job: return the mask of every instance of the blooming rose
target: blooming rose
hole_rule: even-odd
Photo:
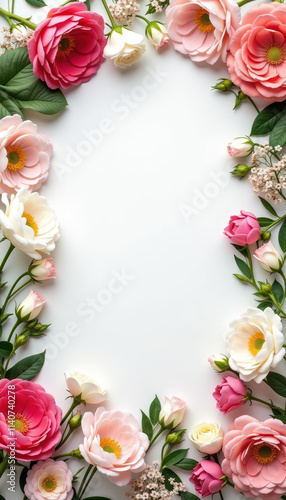
[[[213,2],[209,0],[171,0],[169,6],[166,10],[166,17],[168,32],[176,50],[198,62],[204,61],[212,65],[220,59],[225,63],[231,35],[238,28],[241,16],[240,10],[235,1],[231,0],[217,0]]]
[[[274,2],[269,4],[264,3],[250,8],[245,15],[240,26],[233,35],[230,44],[230,51],[227,60],[228,67],[232,81],[247,95],[253,97],[259,97],[267,101],[284,101],[286,94],[286,75],[285,70],[286,48],[286,35],[285,31],[286,17],[286,5]]]
[[[223,432],[220,425],[215,422],[203,422],[195,427],[189,436],[195,447],[201,452],[205,454],[213,454],[218,452],[221,450],[223,442]]]
[[[191,475],[190,480],[195,486],[196,492],[203,497],[209,496],[221,490],[225,482],[225,478],[221,469],[220,465],[213,461],[207,460],[202,460],[193,470]]]
[[[110,57],[114,63],[115,67],[124,68],[131,65],[137,61],[145,51],[144,38],[141,34],[138,34],[123,27],[118,27],[113,30],[108,38],[107,44],[104,50],[105,57]]]
[[[25,495],[31,500],[71,500],[74,494],[72,487],[73,474],[64,461],[60,460],[55,461],[51,459],[47,459],[49,460],[37,462],[28,472],[24,489]]]
[[[224,229],[224,234],[230,239],[232,243],[238,245],[243,246],[247,244],[249,245],[257,241],[260,237],[260,226],[255,215],[250,212],[242,211],[241,210],[240,215],[235,215],[230,217],[229,225]]]
[[[253,142],[248,138],[239,137],[228,143],[227,147],[228,155],[231,157],[235,157],[240,158],[248,156],[253,150],[254,146]]]
[[[36,191],[47,178],[53,149],[51,144],[47,137],[37,132],[37,127],[32,121],[22,121],[22,119],[18,114],[11,116],[7,116],[0,120],[0,193],[6,192],[10,195],[21,188],[26,188],[31,191]]]
[[[187,405],[187,403],[183,400],[174,396],[170,398],[165,397],[165,402],[160,412],[159,416],[159,420],[162,426],[170,428],[173,428],[179,425],[183,419],[184,415]]]
[[[144,456],[149,444],[146,434],[142,433],[136,420],[131,414],[118,411],[106,411],[102,406],[96,410],[95,414],[88,412],[85,413],[82,420],[82,428],[84,435],[84,443],[80,445],[80,451],[85,460],[89,463],[97,466],[98,470],[107,475],[110,481],[120,486],[126,485],[130,482],[131,476],[131,472],[141,472],[145,467]]]
[[[37,318],[46,302],[46,300],[37,293],[35,291],[31,290],[28,295],[21,303],[18,307],[16,311],[17,316],[21,319],[30,320]]]
[[[280,269],[283,261],[282,257],[274,247],[271,240],[263,245],[255,251],[253,256],[259,261],[263,269],[269,272],[272,272]]]
[[[54,8],[50,10],[46,19],[39,23],[32,38],[28,43],[29,58],[33,64],[33,70],[36,76],[45,82],[52,90],[59,87],[66,88],[86,82],[96,73],[103,59],[103,50],[106,44],[106,39],[104,35],[104,22],[102,16],[94,12],[89,12],[84,2],[74,2],[63,6]]]
[[[42,281],[50,279],[55,278],[56,271],[54,262],[52,258],[47,258],[36,261],[36,263],[32,263],[29,269],[29,273],[32,279],[36,281]]]
[[[6,206],[6,212],[0,211],[0,224],[3,235],[16,247],[34,259],[42,259],[41,253],[48,254],[55,248],[55,243],[59,237],[58,222],[52,208],[48,206],[46,199],[36,192],[31,194],[26,189],[22,189],[15,195],[11,195],[10,203],[5,192],[2,196],[2,201]]]
[[[219,410],[225,414],[236,409],[245,403],[247,397],[246,394],[246,389],[243,383],[237,378],[230,376],[226,376],[228,377],[223,377],[223,382],[215,387],[215,391],[213,395],[217,402],[216,406]]]
[[[11,440],[11,428],[13,428],[13,440],[15,444],[15,458],[22,461],[29,461],[44,460],[50,457],[55,451],[55,447],[59,442],[61,438],[60,421],[61,423],[61,410],[55,403],[54,397],[45,392],[44,388],[34,382],[18,379],[11,380],[3,379],[0,382],[0,449],[9,451]],[[12,391],[16,394],[13,411],[16,417],[11,416],[11,411],[9,411],[9,401],[8,396]]]
[[[271,368],[275,368],[285,355],[285,349],[283,348],[284,338],[282,331],[282,323],[281,319],[271,308],[267,308],[263,311],[257,308],[248,308],[242,316],[230,324],[230,328],[226,335],[227,348],[229,352],[229,364],[231,368],[239,373],[242,380],[246,381],[255,380],[258,384],[266,377]]]
[[[230,479],[234,484],[235,488],[244,494],[247,498],[258,498],[262,500],[275,500],[279,498],[285,493],[286,487],[286,425],[279,420],[270,418],[262,423],[251,416],[245,415],[234,420],[224,438],[223,451],[225,458],[222,463],[222,470]]]
[[[156,21],[149,22],[146,28],[146,35],[151,44],[154,46],[156,50],[160,50],[165,47],[169,44],[169,37],[168,32],[165,26],[161,23]]]
[[[97,404],[102,402],[106,400],[106,391],[104,390],[96,383],[89,377],[77,371],[72,371],[65,374],[66,382],[69,392],[75,397],[81,395],[81,400],[89,404]]]

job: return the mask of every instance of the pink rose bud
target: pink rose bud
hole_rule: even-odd
[[[168,32],[165,26],[161,23],[156,21],[149,22],[146,28],[146,35],[151,44],[154,46],[156,50],[160,50],[167,46],[169,43],[169,37]]]
[[[220,466],[220,465],[213,461],[209,460],[203,460],[193,469],[192,474],[189,480],[194,484],[196,492],[203,498],[212,495],[217,492],[221,490],[224,484],[226,479]]]
[[[251,212],[241,211],[239,215],[235,215],[230,218],[229,224],[224,230],[224,234],[230,239],[232,243],[240,246],[249,245],[256,242],[260,237],[260,226],[256,217]]]
[[[41,311],[43,306],[47,301],[37,293],[35,291],[31,290],[29,294],[21,303],[17,309],[16,313],[18,318],[25,321],[32,320],[38,317]]]
[[[165,397],[165,402],[160,412],[159,419],[161,425],[166,428],[173,428],[180,424],[183,419],[186,407],[187,407],[187,403],[181,399],[173,396],[172,398]]]
[[[228,155],[231,157],[236,157],[240,158],[248,156],[252,152],[254,148],[254,144],[250,138],[247,138],[239,137],[228,143],[227,147]]]
[[[55,278],[56,270],[53,259],[51,258],[46,258],[37,261],[30,266],[29,271],[31,278],[37,281],[42,281],[50,279]]]
[[[274,247],[271,241],[269,241],[255,251],[253,256],[259,261],[263,269],[269,272],[272,272],[280,269],[283,262],[283,258]]]
[[[226,376],[228,377],[223,377],[223,382],[215,387],[215,391],[213,395],[217,402],[216,406],[219,410],[225,414],[236,409],[244,404],[248,398],[246,389],[244,385],[240,379],[230,376]]]

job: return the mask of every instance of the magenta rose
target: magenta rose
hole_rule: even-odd
[[[103,60],[103,51],[106,44],[106,39],[104,35],[104,20],[98,13],[88,11],[86,5],[81,2],[74,2],[61,7],[51,9],[46,19],[37,26],[33,37],[28,43],[28,50],[30,59],[33,64],[33,70],[36,76],[45,82],[52,90],[59,87],[66,88],[86,82],[97,72],[99,66]]]
[[[246,393],[246,389],[243,383],[237,378],[230,376],[226,376],[228,377],[223,377],[223,382],[215,387],[215,391],[213,395],[217,402],[216,406],[219,410],[225,414],[236,409],[245,403]]]
[[[225,482],[225,478],[223,472],[221,468],[217,463],[210,460],[203,460],[193,469],[192,474],[189,480],[195,485],[195,489],[197,493],[204,497],[212,495],[217,492],[221,490]]]
[[[234,483],[235,489],[241,492],[248,498],[258,498],[262,500],[275,500],[281,497],[286,492],[286,425],[279,420],[270,418],[262,423],[249,415],[238,417],[231,425],[224,437],[223,451],[225,458],[222,463],[222,470],[230,479]]]
[[[227,60],[228,67],[232,81],[247,95],[253,97],[258,97],[267,101],[283,101],[286,96],[286,68],[285,64],[286,60],[286,5],[276,2],[268,4],[264,3],[250,8],[243,18],[241,26],[236,30],[232,37],[230,45],[230,51]]]
[[[242,246],[251,244],[257,241],[260,237],[260,226],[256,217],[251,212],[241,211],[239,215],[235,215],[230,217],[229,225],[224,229],[224,233],[231,241],[234,244]]]
[[[62,411],[55,403],[54,397],[47,393],[40,385],[33,382],[19,379],[9,380],[3,378],[0,382],[0,449],[11,451],[11,445],[15,451],[15,458],[24,461],[29,461],[44,460],[50,457],[55,451],[55,447],[59,442],[61,438],[60,424]]]

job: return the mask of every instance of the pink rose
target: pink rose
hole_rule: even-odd
[[[171,398],[165,397],[165,402],[160,412],[159,418],[160,422],[164,427],[173,428],[179,425],[183,419],[184,415],[187,405],[187,403],[183,400],[174,396]]]
[[[28,321],[32,320],[38,317],[43,307],[46,302],[46,300],[42,297],[35,291],[31,290],[28,295],[21,303],[18,307],[16,311],[17,317],[23,320]]]
[[[250,416],[246,415],[240,417],[235,420],[224,437],[223,451],[225,458],[222,463],[222,470],[230,479],[234,484],[235,488],[249,498],[258,498],[262,500],[275,500],[281,497],[286,492],[286,425],[279,420],[271,418],[263,422],[261,422]]]
[[[103,59],[103,51],[106,44],[106,39],[104,35],[104,22],[102,16],[94,12],[89,12],[85,4],[81,2],[73,2],[62,7],[58,7],[50,10],[48,17],[37,26],[33,37],[28,43],[29,56],[32,63],[35,75],[46,83],[52,90],[59,87],[66,88],[86,82],[96,73]]]
[[[29,269],[29,273],[33,280],[38,281],[42,281],[55,278],[56,272],[56,270],[54,262],[52,258],[45,258],[32,263]]]
[[[203,460],[193,469],[192,474],[189,480],[195,485],[195,489],[197,493],[204,497],[212,495],[217,492],[221,490],[225,482],[225,478],[222,470],[220,466],[216,462],[209,460]]]
[[[230,218],[229,224],[224,230],[224,234],[230,239],[232,243],[240,246],[249,245],[257,241],[260,237],[260,227],[256,217],[251,212],[241,211],[239,215],[235,215]]]
[[[217,402],[216,406],[219,410],[225,414],[236,409],[245,403],[246,393],[246,389],[243,383],[237,378],[230,376],[226,376],[228,377],[223,377],[223,382],[215,387],[215,391],[213,395]]]
[[[241,158],[246,157],[253,151],[254,145],[251,139],[250,139],[246,137],[239,137],[228,143],[227,148],[228,154],[230,157]]]
[[[131,472],[139,472],[145,469],[144,456],[149,444],[146,434],[140,432],[140,428],[136,420],[131,414],[118,411],[106,411],[102,406],[96,410],[95,414],[88,412],[85,413],[82,420],[82,428],[84,436],[84,443],[80,445],[80,451],[85,460],[90,464],[96,465],[99,471],[107,475],[110,481],[120,486],[126,485],[130,482],[131,476]]]
[[[286,96],[286,73],[285,69],[286,51],[286,33],[285,29],[286,19],[286,5],[276,2],[268,4],[262,4],[254,6],[248,10],[243,19],[241,25],[232,36],[227,63],[232,81],[247,95],[253,97],[258,97],[267,101],[283,101]]]
[[[194,1],[188,0],[171,0],[169,6],[166,11],[166,19],[169,36],[173,42],[175,49],[185,55],[187,55],[193,60],[199,62],[204,61],[212,65],[220,59],[225,63],[230,40],[234,30],[238,28],[241,16],[239,6],[232,0],[198,0]]]
[[[9,380],[3,378],[0,382],[0,449],[9,451],[11,448],[11,436],[15,445],[15,458],[21,461],[29,461],[44,460],[50,457],[55,451],[55,447],[59,442],[61,438],[60,421],[61,423],[61,409],[55,403],[54,397],[47,393],[40,385],[33,382],[19,379]],[[13,403],[13,413],[12,415],[9,406]],[[15,419],[12,417],[15,413]]]
[[[47,178],[53,151],[53,147],[47,137],[39,133],[35,124],[29,120],[23,121],[19,115],[5,116],[0,122],[0,192],[10,195],[14,193],[22,188],[26,188],[30,191],[36,191]]]
[[[260,263],[263,269],[269,272],[280,269],[283,262],[283,258],[274,247],[271,241],[269,241],[256,250],[253,255]]]

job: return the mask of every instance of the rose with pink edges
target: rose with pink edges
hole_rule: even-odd
[[[224,233],[231,241],[231,243],[242,246],[252,244],[256,242],[260,237],[260,226],[256,217],[251,212],[241,211],[239,215],[231,216],[228,226],[224,229]]]
[[[52,145],[47,137],[37,131],[37,126],[29,120],[25,121],[18,115],[4,117],[0,122],[0,192],[10,195],[23,188],[27,188],[30,192],[38,190],[43,182],[47,179],[50,165],[50,161],[53,153],[53,149]]]
[[[210,64],[214,64],[220,59],[225,63],[232,33],[238,28],[241,18],[240,9],[236,3],[232,0],[200,0],[193,1],[189,0],[171,0],[169,6],[166,11],[166,17],[168,32],[169,36],[173,42],[175,49],[185,55],[187,55],[193,60],[199,62],[204,61]]]

